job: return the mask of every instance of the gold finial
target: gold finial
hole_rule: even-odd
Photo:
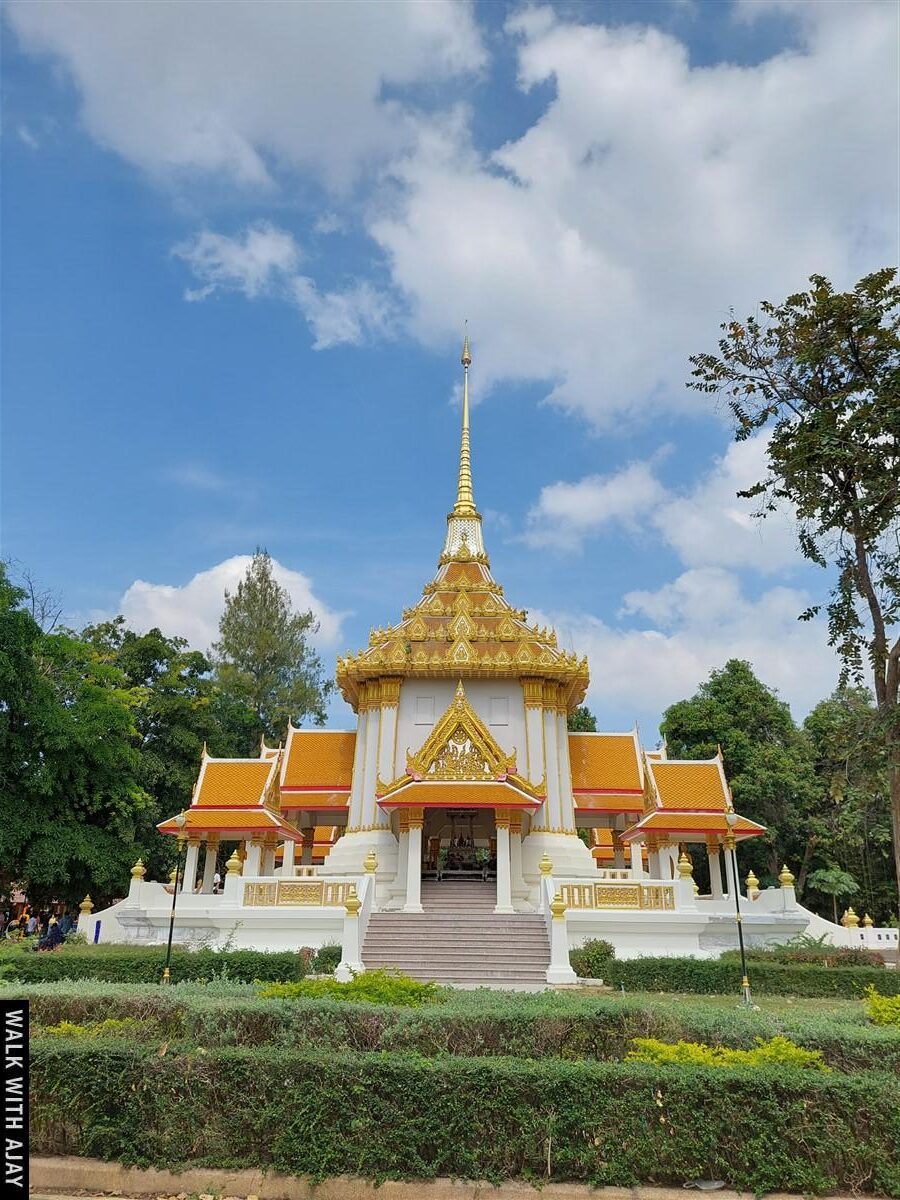
[[[466,696],[462,680],[463,679],[459,679],[455,693],[455,700],[458,704],[466,701]]]
[[[868,928],[873,927],[874,923],[870,915],[866,912],[863,919],[863,925]]]
[[[554,920],[562,920],[567,910],[567,906],[562,897],[560,892],[556,892],[550,906],[550,910]]]
[[[754,899],[759,893],[759,881],[752,869],[747,874],[745,882],[748,896]]]
[[[785,863],[778,877],[780,883],[782,887],[792,887],[795,881],[795,877]]]
[[[545,851],[538,864],[541,875],[548,876],[552,873],[553,865],[547,853]]]
[[[691,861],[684,850],[680,856],[678,862],[678,870],[680,878],[692,878],[693,873],[693,869]]]
[[[241,861],[238,854],[237,849],[235,849],[226,863],[226,875],[240,875],[241,871]]]
[[[348,893],[344,903],[345,910],[347,916],[352,917],[357,916],[362,906],[357,894],[355,884],[349,884]]]
[[[457,498],[453,511],[454,516],[473,516],[477,514],[474,499],[472,481],[470,446],[469,411],[468,370],[472,360],[469,348],[468,336],[466,331],[461,360],[464,370],[462,428],[460,450]]]
[[[374,848],[370,848],[364,860],[363,866],[366,873],[371,874],[376,872],[378,863],[377,856]]]
[[[94,904],[89,893],[88,892],[78,907],[81,914],[85,916],[89,915],[94,908]]]
[[[851,928],[856,928],[859,924],[859,918],[853,907],[849,907],[845,913],[844,922],[846,927]]]
[[[173,886],[175,885],[177,876],[177,868],[172,868],[169,874],[169,884]]]
[[[131,869],[131,877],[138,880],[142,879],[146,873],[142,858],[139,858]]]

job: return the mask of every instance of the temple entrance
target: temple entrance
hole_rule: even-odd
[[[425,818],[422,865],[422,879],[439,882],[459,880],[477,880],[485,883],[497,877],[496,840],[493,828],[493,812],[489,810],[467,809],[440,809],[427,812]]]

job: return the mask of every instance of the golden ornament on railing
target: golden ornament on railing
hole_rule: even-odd
[[[567,910],[567,906],[560,893],[557,891],[550,905],[550,909],[553,919],[557,920],[561,920],[564,916]]]
[[[547,853],[544,852],[539,862],[539,870],[541,875],[548,876],[552,873],[553,865]]]
[[[752,899],[759,895],[759,881],[752,869],[747,874],[745,882],[748,896]]]
[[[226,863],[226,871],[227,875],[241,875],[242,865],[237,850],[235,849]]]
[[[692,863],[686,852],[682,852],[678,861],[678,869],[679,877],[683,879],[692,878],[693,874],[693,868]]]
[[[89,893],[88,892],[78,907],[81,914],[86,916],[89,915],[94,908],[94,904]]]
[[[146,870],[144,866],[142,858],[138,859],[132,868],[130,873],[132,878],[139,880],[143,878],[146,874]]]
[[[859,918],[852,907],[849,907],[845,914],[845,925],[849,928],[856,928],[859,924]]]
[[[778,877],[780,885],[783,887],[792,887],[795,881],[795,877],[785,863]]]
[[[363,864],[365,872],[369,874],[375,873],[377,869],[378,861],[374,848],[370,848],[364,860]]]
[[[169,874],[168,880],[170,885],[174,887],[176,882],[177,874],[177,868],[173,868]]]
[[[863,925],[867,928],[871,928],[874,924],[873,920],[870,915],[866,912],[863,919]]]
[[[362,906],[356,891],[355,885],[351,884],[346,898],[344,904],[347,916],[352,917],[357,916]]]

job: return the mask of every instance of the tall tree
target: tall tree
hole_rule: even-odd
[[[319,628],[312,611],[294,613],[289,594],[274,578],[271,559],[266,551],[257,549],[234,595],[227,592],[225,606],[219,628],[219,641],[212,647],[217,680],[223,690],[247,705],[254,715],[259,732],[271,739],[283,739],[288,721],[298,724],[307,717],[319,724],[324,724],[326,700],[334,685],[324,678],[321,660],[307,641]]]
[[[900,895],[900,605],[900,293],[894,268],[886,268],[861,278],[852,292],[838,293],[824,276],[812,275],[808,291],[789,296],[782,304],[761,303],[761,316],[724,323],[717,353],[692,356],[694,389],[726,396],[740,441],[768,427],[768,474],[742,495],[760,498],[762,516],[787,503],[799,517],[799,549],[812,562],[835,569],[836,578],[827,607],[830,642],[842,658],[845,678],[862,682],[866,664],[873,682],[882,739],[888,756],[896,887]],[[802,615],[811,619],[816,607]]]
[[[820,786],[821,801],[816,815],[819,837],[816,860],[820,865],[815,874],[827,884],[841,880],[820,873],[834,871],[849,873],[858,884],[858,903],[885,924],[896,907],[891,846],[891,827],[887,752],[880,733],[878,712],[870,693],[865,688],[843,687],[814,707],[803,726]],[[819,888],[827,895],[833,892]]]
[[[675,703],[666,710],[661,726],[671,758],[711,759],[720,748],[738,812],[767,826],[766,836],[747,841],[740,850],[743,861],[772,883],[785,859],[799,865],[797,880],[801,891],[818,841],[814,818],[821,790],[815,778],[806,742],[796,727],[787,704],[757,678],[748,662],[732,659],[703,683],[692,698]]]
[[[140,836],[153,802],[140,784],[134,713],[143,698],[139,690],[130,688],[124,674],[79,638],[66,631],[44,633],[28,609],[28,594],[11,584],[0,563],[0,885],[5,892],[15,883],[25,887],[31,899],[39,902],[54,897],[77,901],[90,888],[99,901],[124,892],[129,868],[141,850]]]

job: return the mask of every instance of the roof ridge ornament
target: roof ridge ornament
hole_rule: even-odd
[[[472,360],[469,344],[466,321],[466,329],[461,358],[464,371],[463,388],[463,405],[457,495],[452,515],[470,517],[478,515],[474,501],[471,464],[468,372]]]

